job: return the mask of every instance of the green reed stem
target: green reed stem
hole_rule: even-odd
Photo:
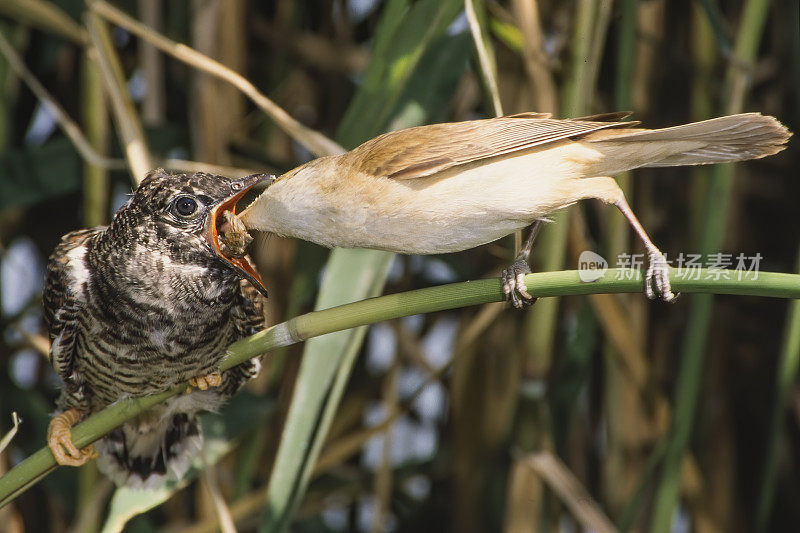
[[[502,301],[504,297],[499,279],[487,279],[445,285],[377,297],[301,315],[231,345],[219,368],[223,371],[252,358],[273,350],[325,334],[407,316]],[[673,290],[686,293],[711,293],[800,299],[800,274],[737,272],[730,271],[727,279],[707,270],[699,269],[681,272],[673,268],[669,273]],[[525,281],[532,295],[542,298],[549,297],[606,293],[643,293],[642,273],[634,270],[609,269],[600,279],[591,283],[581,282],[577,270],[528,274]],[[139,398],[121,400],[107,407],[73,428],[73,441],[79,449],[99,439],[126,421],[169,398],[187,390],[184,382],[160,393]],[[17,465],[0,478],[0,507],[9,503],[57,467],[50,450],[44,447]]]

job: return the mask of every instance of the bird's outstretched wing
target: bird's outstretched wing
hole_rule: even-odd
[[[491,119],[437,124],[389,132],[366,142],[345,155],[356,168],[369,175],[399,179],[411,179],[423,177],[456,166],[568,139],[577,138],[603,129],[635,126],[639,122],[620,122],[628,113],[611,113],[576,119],[561,120],[534,113],[524,113],[516,115]]]
[[[75,387],[74,365],[75,351],[75,336],[78,325],[78,316],[82,305],[80,295],[85,288],[89,273],[84,261],[87,241],[93,236],[103,231],[103,226],[90,229],[75,231],[64,236],[50,257],[47,268],[43,298],[44,318],[51,342],[50,353],[51,364],[67,385],[67,390]]]

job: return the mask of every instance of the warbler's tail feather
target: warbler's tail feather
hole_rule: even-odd
[[[154,488],[162,485],[166,481],[175,481],[181,479],[188,470],[192,459],[201,448],[202,439],[197,418],[193,414],[179,413],[170,415],[167,419],[129,422],[118,428],[95,445],[99,453],[98,464],[100,470],[111,478],[118,485],[124,485],[141,488]]]
[[[745,113],[711,119],[683,125],[653,130],[607,130],[590,140],[602,144],[608,142],[618,146],[627,148],[626,152],[647,146],[644,150],[647,160],[640,161],[636,166],[654,167],[721,163],[760,158],[772,155],[783,150],[791,134],[788,129],[775,118],[757,113]],[[646,141],[648,145],[638,144]]]

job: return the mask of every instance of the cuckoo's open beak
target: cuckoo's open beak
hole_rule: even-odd
[[[225,221],[224,212],[229,211],[235,215],[236,204],[253,186],[266,181],[275,181],[275,176],[267,174],[255,174],[231,183],[232,195],[212,208],[209,219],[208,240],[217,255],[231,265],[244,277],[253,284],[258,291],[267,296],[267,291],[259,274],[254,268],[247,257],[228,257],[220,250],[219,234],[220,228]]]

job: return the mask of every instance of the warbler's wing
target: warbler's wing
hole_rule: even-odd
[[[74,380],[75,336],[78,329],[79,312],[82,306],[80,295],[85,289],[85,284],[88,279],[88,271],[84,261],[87,241],[94,235],[102,231],[102,227],[72,232],[64,236],[53,252],[48,262],[43,297],[44,318],[51,342],[50,353],[51,363],[58,374],[68,385]]]
[[[635,126],[639,122],[619,122],[627,113],[613,113],[586,117],[593,120],[573,119],[561,120],[534,113],[525,113],[517,115],[490,119],[430,125],[390,132],[364,143],[345,156],[364,173],[398,179],[411,179],[423,177],[456,166],[564,140],[577,138],[602,129]]]

